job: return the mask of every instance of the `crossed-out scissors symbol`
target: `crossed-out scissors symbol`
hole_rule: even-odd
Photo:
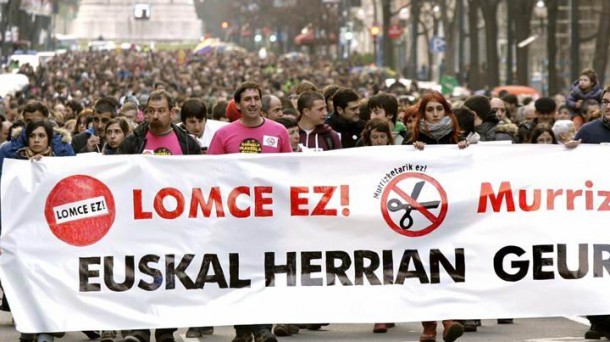
[[[406,230],[410,229],[413,225],[414,221],[411,215],[412,209],[419,210],[420,208],[433,209],[438,208],[441,202],[442,201],[431,201],[418,203],[418,205],[412,206],[411,204],[402,202],[398,199],[393,199],[387,202],[388,211],[395,212],[406,210],[400,221],[400,227]],[[410,196],[416,202],[418,198],[425,183],[424,181],[419,181],[415,186]],[[404,221],[408,221],[407,225]]]

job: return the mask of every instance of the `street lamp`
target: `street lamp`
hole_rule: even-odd
[[[378,37],[380,33],[380,29],[379,25],[376,23],[370,28],[370,32],[372,36],[373,42],[373,48],[374,52],[373,57],[374,55],[374,62],[376,66],[377,64],[377,56],[378,52],[377,51],[378,41]]]

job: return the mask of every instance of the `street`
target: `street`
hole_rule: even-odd
[[[472,342],[492,341],[497,342],[521,341],[526,342],[549,342],[586,341],[583,337],[587,329],[586,320],[580,317],[570,318],[557,317],[559,318],[516,319],[514,324],[504,325],[498,325],[494,320],[484,320],[482,325],[477,332],[466,333],[459,341]],[[323,342],[346,341],[368,341],[413,342],[418,341],[422,326],[418,323],[400,323],[384,334],[372,334],[372,324],[332,324],[318,331],[301,330],[298,335],[278,339],[287,342],[305,342],[314,341]],[[233,327],[216,327],[214,335],[196,339],[189,339],[185,338],[186,329],[180,329],[176,335],[177,341],[190,342],[202,341],[207,342],[230,342],[234,335]],[[19,340],[19,334],[15,331],[10,314],[5,312],[0,312],[0,342],[15,342]],[[79,332],[70,332],[63,338],[57,340],[67,342],[88,341],[87,337]],[[443,340],[440,338],[441,330],[440,324],[438,330],[439,336],[438,341]]]

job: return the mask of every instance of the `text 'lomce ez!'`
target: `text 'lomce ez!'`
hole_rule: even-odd
[[[153,194],[145,193],[143,189],[133,189],[133,211],[135,220],[150,220],[154,218],[158,218],[171,220],[181,218],[195,219],[212,217],[217,218],[231,217],[238,218],[261,217],[271,217],[275,215],[274,187],[270,186],[238,186],[231,189],[223,189],[216,187],[206,189],[198,188],[193,188],[186,192],[176,188],[170,187],[162,188]],[[321,185],[319,186],[293,186],[288,189],[289,193],[285,197],[289,197],[289,216],[350,216],[350,190],[348,185]]]

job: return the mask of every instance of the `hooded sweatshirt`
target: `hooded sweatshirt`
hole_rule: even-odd
[[[299,143],[304,151],[324,151],[342,148],[341,140],[338,134],[327,124],[322,124],[315,127],[315,129],[309,133],[299,127]]]

